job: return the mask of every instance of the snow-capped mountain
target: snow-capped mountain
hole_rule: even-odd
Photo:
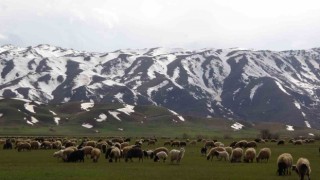
[[[128,49],[105,53],[84,52],[47,45],[41,45],[23,48],[10,45],[0,47],[1,76],[0,81],[0,96],[22,98],[49,103],[59,103],[73,101],[118,102],[135,105],[153,104],[166,107],[184,115],[211,117],[222,117],[232,119],[242,119],[252,121],[277,121],[291,125],[320,127],[319,97],[320,93],[320,48],[306,50],[286,51],[277,52],[264,50],[224,49],[211,49],[193,50],[156,48],[132,50]]]

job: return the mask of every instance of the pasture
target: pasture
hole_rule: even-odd
[[[278,155],[286,152],[292,154],[294,159],[294,165],[299,157],[304,157],[309,159],[311,164],[311,179],[317,179],[320,175],[320,158],[319,149],[320,145],[319,141],[310,144],[294,145],[286,141],[286,144],[281,146],[274,142],[267,142],[263,144],[258,143],[257,152],[264,147],[269,147],[273,151],[268,163],[231,163],[224,160],[220,161],[215,158],[211,161],[206,159],[205,156],[201,156],[200,149],[204,144],[198,141],[196,145],[187,145],[185,154],[180,164],[171,164],[169,158],[165,163],[161,162],[154,162],[150,159],[144,159],[144,161],[139,163],[137,158],[132,160],[135,162],[125,162],[122,158],[120,163],[109,163],[105,158],[103,154],[97,163],[93,163],[90,158],[85,158],[85,163],[66,163],[51,156],[56,150],[35,150],[19,152],[15,149],[9,150],[0,149],[0,179],[78,179],[76,180],[85,179],[156,179],[181,179],[186,180],[205,179],[240,180],[238,179],[251,180],[262,179],[271,180],[269,179],[293,180],[298,179],[298,175],[293,171],[291,175],[282,177],[277,176],[276,171],[277,167],[276,163]],[[148,145],[144,143],[142,146],[142,150],[154,149],[163,145],[164,140],[158,139],[157,145]],[[241,139],[217,139],[227,146],[232,142]],[[167,146],[168,150],[180,148]],[[247,140],[254,140],[247,137]],[[133,139],[130,144],[134,143]]]

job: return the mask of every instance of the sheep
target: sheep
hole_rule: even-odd
[[[155,145],[155,140],[149,140],[148,145]]]
[[[61,141],[58,140],[52,143],[52,148],[55,149],[61,149],[62,145]]]
[[[303,141],[301,140],[296,140],[295,142],[294,140],[294,145],[302,145],[303,143]]]
[[[22,142],[18,144],[17,149],[19,153],[21,150],[26,150],[30,151],[31,150],[31,146],[30,143],[26,142]]]
[[[214,152],[218,151],[222,152],[220,151],[225,151],[225,148],[223,147],[213,147],[215,148],[211,148],[207,154],[206,157],[208,161],[211,157],[211,162],[213,158],[213,156],[215,156]]]
[[[181,150],[177,150],[175,149],[171,150],[169,154],[170,154],[170,159],[172,164],[175,160],[177,162],[175,163],[180,163],[181,159],[184,157],[185,149],[183,148],[179,149]]]
[[[166,160],[168,156],[166,152],[162,151],[161,151],[157,153],[154,158],[154,162],[156,162],[160,160],[161,159],[162,159],[164,163],[165,161]]]
[[[192,140],[192,142],[191,140],[189,144],[192,145],[196,145],[197,140],[196,142],[196,140]]]
[[[124,142],[120,144],[120,149],[122,149],[127,146],[129,146],[129,142]]]
[[[188,145],[187,144],[185,141],[180,141],[179,145],[180,147],[184,147]]]
[[[67,162],[77,162],[79,161],[82,162],[80,161],[84,162],[84,151],[82,150],[78,150],[71,152],[67,157]]]
[[[121,148],[121,144],[117,142],[113,144],[113,146],[118,147],[120,150]]]
[[[299,158],[296,164],[292,166],[292,170],[297,171],[295,172],[299,175],[300,179],[300,180],[304,180],[304,179],[305,174],[308,178],[308,180],[310,180],[310,175],[311,171],[310,164],[309,160],[305,158]]]
[[[234,162],[241,162],[241,159],[243,154],[243,150],[240,148],[235,148],[234,150],[233,148],[230,158],[231,163]]]
[[[245,162],[251,162],[249,161],[253,162],[254,158],[255,160],[256,154],[256,150],[253,148],[248,148],[245,152],[243,160]]]
[[[149,150],[145,151],[144,149],[143,154],[144,152],[144,157],[149,158],[150,157],[152,159],[154,155],[154,154],[153,150]]]
[[[63,153],[62,157],[64,161],[67,161],[68,157],[68,155],[77,150],[77,148],[73,146],[72,146],[65,148],[62,153]]]
[[[93,162],[98,162],[98,160],[101,154],[101,150],[98,148],[93,148],[91,152],[91,159],[93,159]]]
[[[169,154],[169,150],[165,147],[159,147],[155,149],[154,150],[154,154],[158,154],[156,153],[163,151],[167,153],[168,154]]]
[[[229,155],[227,151],[216,151],[215,150],[214,155],[221,161],[223,157],[225,161],[229,161]]]
[[[215,147],[214,143],[216,142],[212,141],[206,141],[204,147],[209,148],[207,147],[212,147],[210,148]]]
[[[119,163],[120,162],[121,152],[119,148],[114,146],[112,147],[107,149],[106,156],[107,159],[109,156],[109,162],[113,162],[112,158],[113,159],[114,157],[116,163],[119,159]]]
[[[222,144],[224,143],[219,142],[215,142],[214,145],[214,147],[223,147],[225,145]],[[220,145],[224,145],[223,146],[222,146]]]
[[[180,143],[180,141],[174,141],[171,143],[171,147],[175,147],[175,146],[179,147]]]
[[[141,159],[143,163],[143,152],[140,147],[136,146],[136,147],[131,148],[127,153],[125,157],[125,162],[128,162],[128,159],[130,159],[132,163],[132,158],[134,157],[138,157],[139,159],[139,163]]]
[[[64,150],[61,150],[57,151],[53,153],[53,157],[54,157],[58,158],[56,159],[63,158],[63,154]]]
[[[251,141],[249,142],[244,146],[247,148],[256,148],[257,147],[257,143],[255,141]]]
[[[202,147],[200,150],[201,155],[206,155],[207,153],[207,148],[206,147]]]
[[[41,144],[37,141],[31,141],[30,144],[31,145],[31,149],[39,149]]]
[[[126,157],[127,152],[132,148],[136,146],[134,145],[130,145],[125,147],[122,149],[122,156],[123,158]]]
[[[40,148],[45,149],[52,149],[52,143],[49,141],[45,141],[41,144]]]
[[[118,142],[119,143],[123,143],[125,141],[121,138],[115,138],[111,140],[113,143]]]
[[[230,157],[231,154],[233,149],[231,148],[233,147],[225,147],[225,149],[228,153]]]
[[[268,160],[271,156],[271,149],[269,148],[262,148],[259,152],[256,158],[256,162],[258,163],[263,160],[265,159],[267,163],[268,161]]]
[[[87,158],[87,155],[91,155],[91,150],[92,152],[93,148],[92,146],[85,146],[80,149],[84,151],[84,154]]]
[[[285,143],[285,141],[283,140],[279,140],[277,144],[278,145],[284,145]]]
[[[230,145],[228,146],[233,147],[236,145],[237,141],[232,141],[234,142],[230,143]]]
[[[240,140],[242,141],[238,141],[234,146],[237,148],[240,148],[238,147],[242,148],[247,146],[247,141],[245,140]]]
[[[3,147],[3,149],[12,149],[13,146],[11,140],[9,139],[7,139],[4,144]]]
[[[88,141],[86,142],[82,145],[87,146],[96,147],[97,143],[96,141]]]
[[[165,141],[164,144],[164,146],[168,146],[166,145],[170,146],[171,144],[171,142],[169,141]]]
[[[288,174],[292,175],[291,174],[291,169],[293,161],[293,158],[291,154],[287,153],[282,153],[284,154],[279,155],[277,161],[278,168],[277,172],[279,176],[285,175]]]

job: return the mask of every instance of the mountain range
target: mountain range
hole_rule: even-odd
[[[153,105],[167,108],[185,116],[204,117],[217,117],[232,120],[243,120],[253,122],[279,122],[284,124],[320,128],[319,98],[320,94],[320,48],[304,50],[273,51],[265,50],[255,50],[235,48],[225,49],[212,49],[190,50],[174,48],[162,48],[128,49],[102,53],[80,51],[44,44],[32,47],[18,47],[11,45],[0,46],[0,95],[4,98],[21,98],[48,104],[57,104],[73,102],[116,103],[135,105]]]

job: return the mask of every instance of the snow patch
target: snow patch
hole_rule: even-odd
[[[290,95],[283,87],[278,81],[275,81],[275,82],[281,91],[282,91],[288,95]]]
[[[311,126],[309,122],[308,121],[304,121],[306,126],[306,127],[311,128]]]
[[[84,123],[83,122],[82,127],[88,128],[88,129],[93,127],[94,126],[88,123]]]
[[[30,103],[25,103],[24,106],[26,110],[32,113],[35,113],[34,108],[35,105],[30,105]]]
[[[119,131],[123,131],[125,129],[121,128],[118,128]]]
[[[301,108],[300,104],[296,101],[294,101],[294,105],[299,109],[301,109]]]
[[[135,112],[134,109],[135,106],[129,105],[126,104],[124,108],[117,109],[117,110],[126,114],[129,115],[134,112]]]
[[[184,116],[179,115],[179,114],[172,110],[168,109],[172,114],[176,115],[179,119],[180,120],[184,122],[186,120],[182,117]]]
[[[109,111],[110,114],[116,119],[120,121],[122,120],[117,116],[121,113],[114,111]]]
[[[92,102],[88,102],[86,103],[81,103],[81,110],[89,111],[89,107],[90,108],[94,107],[94,103]]]
[[[106,115],[102,113],[103,114],[100,114],[98,119],[95,120],[98,122],[106,121],[107,117],[107,115]]]
[[[57,115],[54,111],[50,110],[48,111],[53,114],[55,117]]]
[[[260,88],[263,84],[264,83],[259,83],[261,84],[256,85],[251,89],[250,94],[250,96],[251,102],[258,88]]]
[[[294,130],[293,126],[289,125],[286,125],[286,130],[290,131],[294,131]]]
[[[158,89],[160,89],[165,86],[169,83],[166,79],[165,81],[164,81],[161,83],[155,86],[149,88],[147,91],[148,96],[151,97],[152,92],[154,91],[158,91]]]
[[[59,125],[59,121],[61,120],[60,117],[54,117],[54,120],[57,125]]]
[[[117,99],[119,99],[117,100],[121,103],[124,103],[123,98],[124,94],[119,92],[120,93],[118,93],[115,95],[113,96]]]
[[[237,122],[233,124],[232,123],[231,128],[233,128],[235,130],[240,130],[245,126]]]
[[[312,133],[308,133],[308,135],[312,136],[316,136]]]

